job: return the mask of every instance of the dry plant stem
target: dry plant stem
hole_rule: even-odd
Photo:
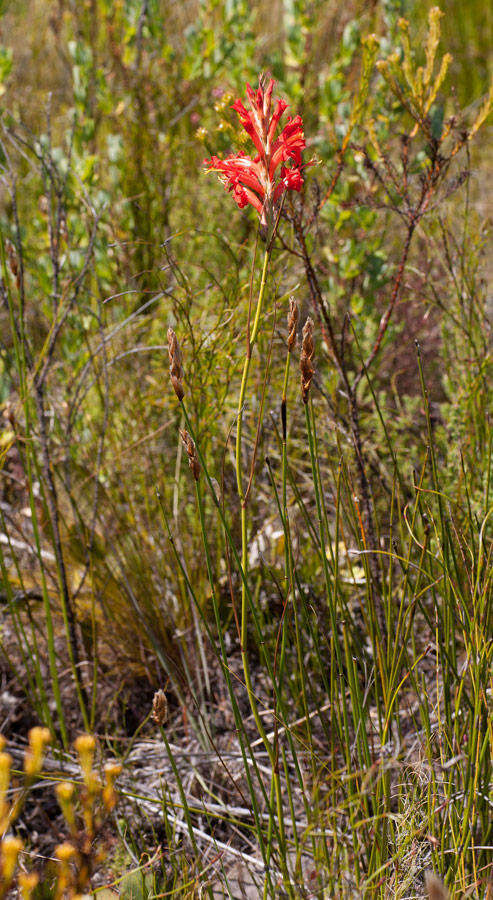
[[[324,302],[320,286],[310,258],[305,238],[304,231],[300,216],[294,211],[292,221],[299,246],[312,301],[320,328],[333,362],[342,378],[347,390],[349,386],[336,343],[332,320]]]
[[[323,336],[333,362],[344,384],[349,406],[349,419],[356,459],[360,489],[363,505],[365,530],[367,534],[370,549],[377,547],[377,543],[373,519],[371,489],[366,473],[359,418],[356,390],[349,380],[344,361],[339,352],[335,336],[332,320],[323,298],[322,292],[308,252],[302,224],[296,212],[293,217],[293,222],[304,265],[312,301]],[[377,591],[379,583],[378,570],[375,557],[370,553],[369,558],[369,564],[373,582]],[[379,615],[380,626],[383,635],[383,617]],[[401,275],[404,270],[403,264]]]
[[[367,361],[361,365],[360,369],[355,378],[352,387],[353,393],[356,394],[358,386],[363,376],[368,370],[377,356],[381,347],[386,332],[397,300],[399,296],[401,286],[413,236],[416,228],[418,218],[416,214],[411,214],[409,218],[407,231],[402,252],[387,308],[381,319],[376,339]]]

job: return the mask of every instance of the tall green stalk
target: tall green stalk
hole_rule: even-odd
[[[270,255],[268,247],[265,254],[252,332],[247,324],[247,345],[237,409],[237,430],[235,455],[237,488],[241,506],[241,565],[246,579],[248,567],[247,495],[243,487],[242,464],[241,452],[242,448],[243,418],[243,409],[247,392],[252,353],[257,339],[263,304]],[[273,750],[259,715],[256,699],[253,691],[247,651],[248,605],[246,583],[242,580],[240,638],[242,663],[249,703],[259,732],[271,760],[273,760]]]
[[[246,581],[248,574],[248,537],[247,520],[248,488],[244,490],[242,467],[243,412],[247,393],[252,353],[258,337],[266,285],[270,251],[268,244],[265,253],[252,331],[248,320],[247,327],[246,354],[244,363],[237,410],[237,429],[235,454],[237,487],[241,508],[241,563],[244,575],[242,582],[241,605],[240,640],[243,672],[250,706],[257,728],[269,757],[272,770],[272,779],[271,800],[275,800],[277,810],[280,846],[279,854],[284,880],[284,884],[291,897],[292,891],[286,866],[286,839],[284,825],[284,817],[278,755],[268,737],[259,714],[256,698],[253,690],[248,657],[248,597]],[[272,837],[271,827],[268,834]],[[269,854],[271,841],[269,839]]]

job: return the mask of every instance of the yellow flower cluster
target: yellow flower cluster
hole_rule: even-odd
[[[95,863],[100,861],[103,854],[95,848],[95,841],[117,803],[116,780],[121,771],[121,765],[110,761],[104,768],[104,779],[100,777],[94,766],[96,742],[92,735],[84,734],[78,737],[74,744],[81,770],[82,785],[62,780],[56,787],[57,799],[69,832],[69,838],[55,848],[54,855],[57,861],[57,878],[54,893],[55,900],[70,898],[74,900],[82,895],[88,883]],[[41,774],[46,748],[50,741],[50,733],[47,728],[36,727],[30,730],[23,768],[24,779],[20,790],[15,790],[11,782],[13,759],[5,749],[6,740],[0,734],[0,900],[4,900],[16,885],[23,900],[30,900],[39,881],[37,873],[18,872],[19,857],[24,848],[22,840],[9,832],[18,817],[33,781]]]
[[[24,847],[22,840],[17,836],[7,833],[18,817],[31,783],[41,772],[46,748],[51,738],[49,730],[42,727],[35,727],[30,730],[28,737],[28,745],[24,757],[24,783],[22,791],[14,792],[11,784],[12,756],[5,751],[6,741],[0,734],[0,900],[8,896],[14,882],[19,857]],[[17,882],[23,900],[30,900],[38,881],[38,876],[34,873],[20,873]],[[9,800],[9,792],[12,792],[13,798]]]

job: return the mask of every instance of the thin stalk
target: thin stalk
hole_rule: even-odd
[[[331,580],[326,550],[326,546],[329,540],[329,535],[325,533],[325,524],[322,505],[321,492],[322,488],[319,482],[319,469],[313,427],[313,409],[311,404],[305,404],[305,416],[315,496],[321,548],[321,555],[325,579],[329,612],[339,673],[343,672],[342,656],[338,638],[334,591],[334,587]]]
[[[160,726],[161,735],[166,749],[167,755],[175,777],[182,804],[185,819],[190,839],[195,856],[196,861],[199,862],[201,855],[197,844],[193,827],[186,795],[180,775],[163,726]],[[206,889],[207,893],[212,900],[213,896],[211,887],[207,885]]]
[[[241,541],[242,545],[241,558],[242,568],[246,578],[248,567],[248,547],[247,514],[245,495],[243,488],[241,457],[243,422],[243,409],[246,395],[251,359],[251,354],[257,338],[264,296],[269,258],[269,249],[265,254],[254,322],[252,332],[247,334],[247,347],[238,402],[236,448],[235,454],[237,487],[241,505]],[[240,638],[242,663],[249,702],[256,724],[272,763],[274,761],[273,750],[260,717],[252,685],[247,650],[248,607],[246,586],[243,580],[241,598],[241,627]]]
[[[291,353],[288,351],[286,359],[281,407],[282,435],[282,502],[285,558],[285,595],[284,600],[286,608],[292,588],[293,592],[293,609],[295,605],[294,594],[294,585],[290,576],[291,570],[290,558],[291,554],[291,545],[287,503],[287,391]],[[282,632],[282,638],[279,668],[279,691],[282,685],[284,666],[287,628],[284,621]]]
[[[279,764],[276,754],[261,720],[252,684],[247,650],[248,634],[248,596],[246,584],[248,569],[247,493],[243,489],[242,460],[243,413],[247,390],[252,354],[259,332],[270,254],[270,246],[266,247],[253,326],[250,333],[250,322],[247,323],[247,345],[237,409],[237,430],[235,455],[237,488],[241,506],[241,565],[245,578],[242,582],[241,603],[240,640],[242,663],[246,688],[250,706],[256,725],[270,759],[277,810],[280,844],[280,863],[283,874],[284,886],[291,897],[292,891],[286,866],[285,853],[284,815],[283,811]]]
[[[218,600],[216,592],[206,528],[200,480],[195,482],[196,488],[196,494],[207,569],[218,636],[222,663],[229,695],[232,704],[233,712],[251,798],[255,817],[261,852],[266,864],[267,882],[270,882],[269,864],[269,851],[265,849],[259,811],[257,805],[255,790],[252,783],[244,745],[242,717],[237,703],[232,682],[223,634]],[[253,750],[251,754],[252,762],[256,768],[256,763]],[[260,782],[260,774],[257,769],[257,776]],[[270,841],[268,836],[267,843],[269,848]]]

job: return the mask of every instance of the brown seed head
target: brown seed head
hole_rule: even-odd
[[[198,481],[200,473],[200,465],[195,444],[193,440],[186,429],[180,430],[180,435],[188,456],[189,466],[192,471],[195,481]]]
[[[449,895],[442,881],[432,872],[428,871],[425,875],[425,883],[427,894],[429,900],[448,900]]]
[[[17,278],[19,270],[17,254],[16,248],[10,240],[7,240],[5,245],[9,267],[13,276]]]
[[[163,690],[159,690],[154,694],[152,708],[152,718],[158,725],[162,726],[166,722],[168,714],[168,705],[166,696]]]
[[[295,299],[292,296],[289,301],[288,326],[288,338],[287,342],[288,346],[288,351],[291,353],[295,348],[297,340],[297,328],[299,316],[299,310],[298,305]]]
[[[181,352],[175,332],[172,328],[168,328],[167,336],[168,340],[168,347],[170,366],[170,375],[173,388],[180,403],[184,396],[182,360]]]
[[[303,328],[302,335],[302,346],[300,358],[301,384],[302,401],[308,404],[309,392],[314,373],[314,367],[312,361],[314,353],[313,331],[314,325],[312,318],[308,317]]]

